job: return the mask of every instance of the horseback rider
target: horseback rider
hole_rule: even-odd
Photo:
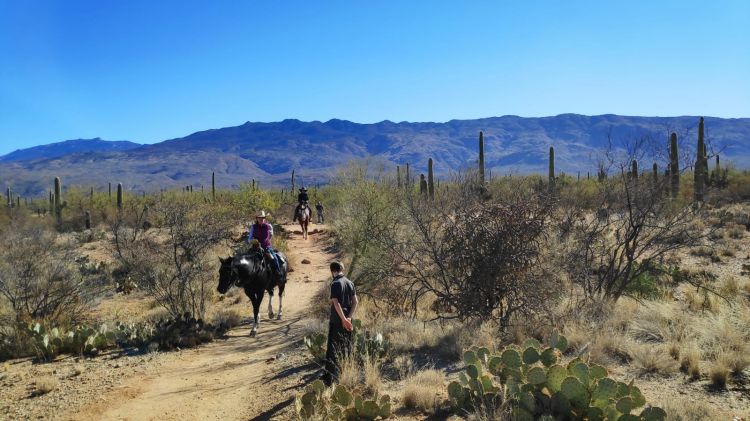
[[[309,201],[309,197],[307,191],[307,190],[304,186],[299,189],[298,198],[298,203],[295,209],[293,221],[297,220],[300,214],[300,212],[304,205],[306,206]]]
[[[257,240],[266,259],[275,262],[272,267],[277,275],[281,273],[281,267],[278,256],[272,246],[271,242],[273,235],[273,226],[267,222],[267,213],[263,210],[257,214],[255,223],[251,224],[248,233],[248,243],[252,244],[254,240]]]

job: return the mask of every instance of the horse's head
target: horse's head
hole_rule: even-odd
[[[236,274],[232,268],[232,256],[225,259],[219,258],[221,265],[219,269],[219,283],[217,289],[219,293],[224,294],[227,292],[236,280]]]

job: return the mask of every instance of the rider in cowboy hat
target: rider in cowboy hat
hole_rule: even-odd
[[[307,189],[304,186],[299,189],[298,198],[298,204],[296,208],[295,209],[293,221],[296,221],[300,211],[303,204],[307,204],[308,200],[309,202],[309,197],[307,193]]]
[[[256,216],[256,220],[254,224],[251,224],[248,234],[248,242],[252,243],[253,240],[257,240],[266,257],[274,262],[274,268],[277,274],[281,272],[279,260],[272,246],[271,242],[273,235],[273,227],[266,219],[268,215],[263,209]]]

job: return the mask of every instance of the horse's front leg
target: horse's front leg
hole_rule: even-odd
[[[281,320],[282,318],[282,309],[283,293],[283,289],[280,288],[279,295],[278,294],[279,302],[279,306],[278,311],[277,320]]]
[[[274,317],[274,313],[272,307],[272,302],[273,296],[272,292],[269,291],[268,311],[268,315],[270,320],[272,320]]]
[[[259,311],[262,299],[262,294],[258,295],[259,294],[254,294],[251,298],[253,308],[254,322],[249,336],[256,336],[259,325]]]

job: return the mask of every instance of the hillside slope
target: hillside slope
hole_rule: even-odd
[[[692,149],[696,139],[698,117],[636,117],[612,115],[589,116],[564,114],[552,117],[530,118],[508,116],[469,120],[454,120],[443,123],[382,122],[371,124],[360,124],[342,120],[304,122],[295,120],[267,123],[248,123],[238,126],[202,131],[187,136],[117,152],[97,152],[0,163],[0,185],[9,184],[22,195],[40,195],[47,191],[54,176],[61,176],[66,185],[96,186],[100,190],[106,188],[107,181],[122,182],[127,189],[141,191],[189,185],[200,186],[210,183],[211,171],[217,172],[217,184],[232,187],[255,178],[266,185],[285,185],[291,170],[295,168],[303,183],[325,182],[338,166],[352,159],[375,157],[395,164],[410,162],[417,172],[425,171],[428,157],[434,157],[436,174],[443,175],[473,165],[477,156],[477,137],[480,130],[485,132],[486,164],[496,174],[546,172],[548,146],[555,146],[557,170],[569,173],[595,171],[597,157],[612,138],[616,145],[649,137],[655,146],[665,145],[669,131],[677,132],[685,152]],[[721,151],[724,162],[731,161],[740,166],[750,164],[750,118],[726,119],[707,117],[706,122],[707,137],[713,149]]]

